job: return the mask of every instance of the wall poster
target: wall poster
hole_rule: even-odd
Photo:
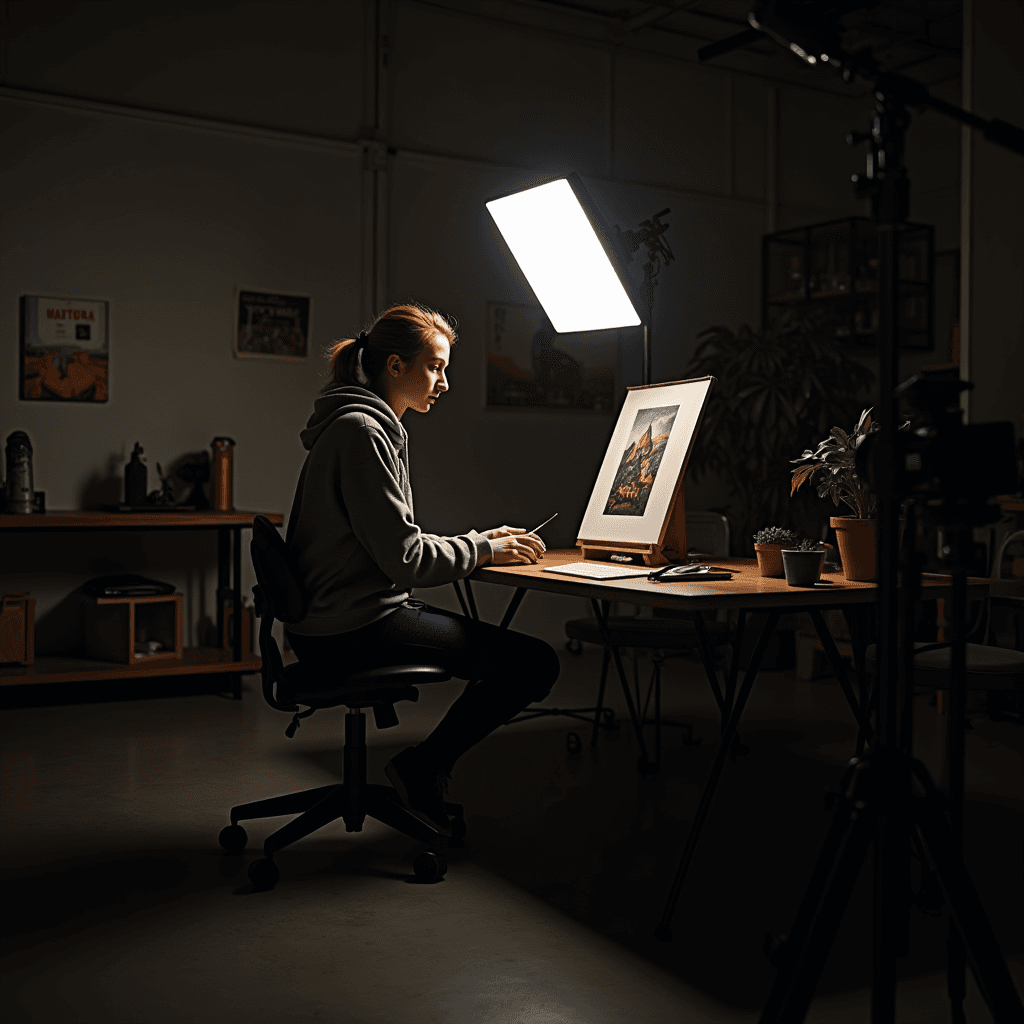
[[[109,390],[108,303],[104,301],[25,295],[20,300],[20,399],[25,400],[54,401],[107,402]]]
[[[309,352],[310,306],[311,301],[309,296],[238,289],[234,347],[235,355],[240,358],[295,360],[305,359]]]
[[[494,302],[487,303],[487,362],[486,407],[527,407],[612,413],[618,353],[619,332],[615,330],[557,335],[541,306]]]

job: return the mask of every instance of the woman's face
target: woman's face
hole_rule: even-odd
[[[405,364],[396,356],[389,357],[386,370],[388,386],[388,400],[399,419],[408,407],[420,413],[427,413],[440,394],[449,389],[445,373],[450,355],[450,344],[439,332],[421,350],[411,364]]]

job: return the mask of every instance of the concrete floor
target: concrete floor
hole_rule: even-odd
[[[626,726],[589,748],[585,728],[561,717],[504,727],[458,764],[450,797],[465,803],[469,832],[465,849],[452,851],[446,881],[422,886],[410,878],[416,843],[370,821],[363,833],[347,834],[339,822],[278,855],[282,882],[271,892],[253,893],[244,872],[274,823],[252,822],[247,855],[226,858],[215,842],[232,804],[323,784],[339,779],[342,711],[317,713],[289,740],[282,735],[288,718],[265,705],[253,676],[240,703],[207,694],[5,710],[2,760],[6,926],[2,1013],[5,1024],[151,1024],[272,1022],[587,1024],[755,1021],[775,975],[762,950],[765,934],[787,932],[827,825],[823,794],[836,785],[855,744],[852,720],[834,680],[800,682],[790,671],[761,674],[741,729],[751,755],[728,765],[674,923],[674,942],[659,943],[652,934],[714,751],[716,714],[697,661],[671,660],[665,687],[666,716],[694,722],[700,745],[684,747],[679,730],[667,729],[662,773],[639,779],[636,743]],[[966,857],[1019,986],[1024,975],[1022,852],[1022,729],[977,715],[967,743]],[[864,872],[820,983],[809,1020],[835,1023],[868,1020],[870,873]],[[899,1021],[944,1021],[944,918],[912,912],[912,954],[901,962]],[[370,780],[382,781],[385,760],[427,733],[463,684],[422,687],[420,703],[399,705],[400,727],[370,736]],[[548,705],[587,705],[593,701],[600,655],[592,648],[577,658],[562,651],[563,672]],[[934,761],[936,715],[923,698],[917,702],[920,753]],[[967,1019],[991,1019],[972,984]],[[568,757],[565,734],[579,727],[584,751]]]

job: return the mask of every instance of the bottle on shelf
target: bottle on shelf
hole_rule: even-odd
[[[129,461],[125,466],[124,472],[125,478],[125,504],[129,506],[141,506],[146,504],[147,498],[147,467],[140,457],[145,453],[140,443],[136,442]]]

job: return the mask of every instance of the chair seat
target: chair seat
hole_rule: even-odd
[[[968,643],[966,648],[967,684],[970,689],[985,690],[1010,689],[1024,683],[1024,653],[1004,648]],[[915,655],[915,684],[944,688],[948,686],[950,667],[951,648],[947,647]],[[866,663],[869,670],[874,668],[876,661],[876,645],[870,645],[865,652]],[[915,649],[931,645],[916,641]]]
[[[419,684],[448,681],[452,674],[438,665],[402,665],[384,666],[345,675],[336,686],[324,686],[325,678],[322,670],[308,668],[300,661],[285,668],[285,686],[279,689],[279,698],[293,703],[321,709],[343,705],[354,706],[368,706],[392,704],[401,700],[415,701],[419,693],[413,688]]]
[[[697,630],[692,621],[618,617],[607,618],[609,640],[614,646],[662,649],[691,648],[697,645]],[[596,618],[569,620],[565,625],[566,635],[572,639],[601,645],[605,642]],[[731,632],[727,624],[714,622],[705,624],[712,645],[727,643]]]

